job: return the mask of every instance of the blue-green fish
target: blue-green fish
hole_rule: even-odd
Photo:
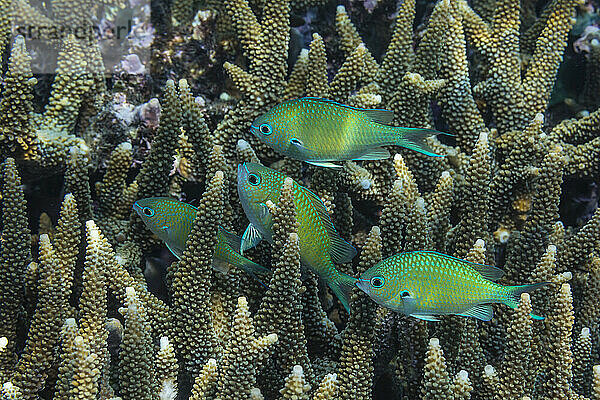
[[[504,286],[494,282],[504,274],[496,267],[474,263],[432,251],[416,251],[397,254],[380,262],[362,274],[356,285],[380,305],[398,312],[428,321],[436,321],[438,315],[456,314],[473,317],[486,321],[492,320],[493,314],[491,303],[502,303],[513,308],[518,306],[521,294],[543,286],[546,282],[529,285],[515,286]],[[540,320],[544,318],[531,314],[532,318]]]
[[[389,126],[393,119],[393,111],[378,109],[363,109],[349,106],[325,99],[310,97],[305,97],[283,102],[256,119],[251,126],[251,133],[278,152],[292,158],[320,166],[338,168],[334,161],[353,160],[376,160],[388,158],[391,154],[382,146],[397,145],[431,156],[439,156],[425,143],[425,138],[443,133],[432,129],[399,127]]]
[[[180,259],[183,253],[187,239],[193,227],[197,212],[196,208],[189,204],[167,197],[155,197],[138,200],[133,207],[147,227],[162,240],[173,254]],[[257,264],[239,254],[241,238],[227,231],[219,225],[217,242],[213,256],[212,267],[226,274],[233,267],[239,267],[251,275],[269,273],[268,269]]]
[[[293,197],[299,226],[298,231],[301,262],[315,271],[328,285],[340,300],[344,307],[349,310],[348,302],[350,293],[355,284],[356,279],[335,269],[334,263],[348,263],[356,254],[355,248],[340,237],[332,223],[325,207],[321,200],[309,190],[293,181]],[[246,163],[238,166],[238,193],[245,213],[250,223],[242,238],[242,251],[255,245],[264,238],[272,243],[272,217],[266,204],[268,200],[277,206],[286,176],[277,171],[255,163]]]

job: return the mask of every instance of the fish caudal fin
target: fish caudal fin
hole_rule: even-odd
[[[250,260],[246,259],[245,259],[243,263],[240,264],[240,268],[241,268],[245,271],[250,274],[254,274],[263,275],[268,274],[272,271],[267,268],[260,265]]]
[[[350,300],[351,293],[356,284],[357,279],[346,274],[338,272],[337,276],[327,281],[328,285],[342,304],[348,313],[350,313],[349,298]]]
[[[425,140],[427,138],[433,135],[437,135],[441,134],[448,135],[448,134],[432,129],[420,128],[408,128],[401,127],[397,128],[398,133],[398,137],[396,144],[403,147],[408,148],[423,154],[436,157],[443,157],[444,155],[437,154]]]
[[[267,281],[269,279],[267,275],[271,273],[271,270],[260,265],[248,259],[245,258],[238,264],[235,266],[241,268],[246,273],[250,276],[257,280],[260,284],[266,288],[268,288],[268,285],[264,283],[261,277],[265,277]]]
[[[522,293],[528,293],[534,290],[549,284],[549,282],[543,282],[539,283],[527,285],[513,286],[509,286],[509,298],[503,303],[514,309],[518,307],[520,299]],[[544,317],[536,315],[532,313],[530,315],[532,319],[539,320],[543,320]]]

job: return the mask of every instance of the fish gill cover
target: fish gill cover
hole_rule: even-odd
[[[2,83],[0,94],[1,220],[0,260],[0,399],[8,399],[319,399],[600,399],[599,319],[600,315],[600,214],[597,209],[600,150],[600,36],[596,0],[480,0],[402,1],[248,0],[162,1],[0,0],[0,48]],[[381,308],[357,287],[351,294],[350,315],[325,286],[301,262],[298,221],[290,196],[264,204],[273,222],[273,244],[262,242],[243,255],[272,270],[265,287],[238,268],[224,274],[211,268],[220,227],[240,236],[248,223],[238,197],[236,167],[243,162],[260,162],[289,176],[318,196],[340,237],[357,248],[359,255],[336,269],[355,277],[397,252],[431,250],[505,270],[502,285],[550,284],[522,297],[516,310],[498,305],[489,323],[453,315],[428,323]],[[354,107],[393,110],[391,125],[435,129],[456,135],[429,139],[428,146],[446,157],[430,157],[392,145],[390,159],[343,162],[343,169],[331,170],[283,157],[250,133],[251,123],[280,102],[304,96],[325,98]],[[176,261],[131,208],[137,200],[165,195],[194,204],[198,211],[181,258]],[[545,321],[531,321],[531,313],[545,316]]]

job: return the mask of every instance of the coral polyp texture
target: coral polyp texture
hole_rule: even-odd
[[[0,158],[0,399],[45,400],[311,399],[316,400],[600,399],[600,214],[597,210],[600,181],[599,39],[597,1],[559,0],[540,1],[488,0],[392,1],[255,0],[119,2],[0,0]],[[262,163],[289,176],[319,197],[339,236],[358,249],[356,258],[335,268],[356,278],[386,257],[405,251],[434,251],[503,269],[502,285],[548,284],[534,293],[521,295],[516,309],[496,305],[491,322],[449,315],[436,322],[423,321],[379,307],[358,286],[349,293],[351,314],[302,262],[300,226],[287,179],[279,197],[263,204],[273,222],[273,237],[242,254],[272,271],[255,277],[233,267],[226,275],[212,266],[220,228],[241,236],[248,223],[237,192],[237,165],[246,162]],[[426,139],[429,147],[444,157],[432,157],[391,145],[389,159],[340,162],[340,169],[328,169],[283,157],[250,133],[251,122],[280,102],[305,96],[325,98],[355,107],[393,110],[392,125],[440,130],[452,135]],[[138,199],[168,195],[198,208],[182,257],[177,260],[147,228],[132,207]],[[106,30],[128,18],[136,31],[121,44],[66,34],[39,42],[16,27],[96,26]],[[54,76],[36,73],[54,61]],[[143,11],[153,16],[147,23],[138,19]],[[149,51],[149,61],[138,57],[139,50]]]

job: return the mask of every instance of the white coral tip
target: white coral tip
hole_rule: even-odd
[[[488,376],[494,375],[495,373],[495,371],[494,367],[490,365],[486,365],[484,368],[484,373]]]
[[[118,146],[121,150],[126,151],[131,151],[132,149],[132,144],[129,142],[123,142]]]
[[[301,375],[303,374],[303,370],[302,366],[298,365],[295,365],[293,368],[293,374],[297,375]]]
[[[464,370],[460,370],[458,374],[457,375],[457,379],[461,381],[467,381],[468,379],[468,372]]]
[[[160,348],[161,350],[165,350],[169,345],[170,343],[168,337],[164,336],[160,338]]]
[[[590,329],[586,327],[585,327],[583,328],[582,328],[581,332],[581,336],[585,338],[589,337],[590,335]]]
[[[237,143],[237,148],[241,151],[242,151],[246,150],[250,148],[250,144],[246,141],[242,139],[239,139]]]

